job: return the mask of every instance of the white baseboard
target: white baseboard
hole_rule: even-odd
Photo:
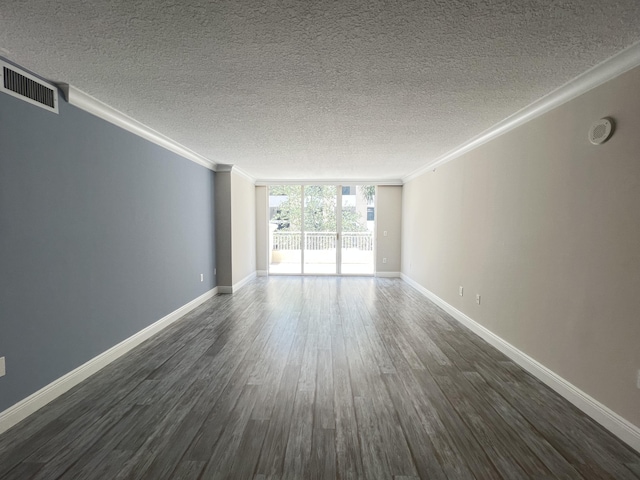
[[[257,273],[258,272],[254,271],[238,282],[231,286],[218,286],[218,292],[221,294],[233,294],[239,290],[245,285],[252,280],[257,277]]]
[[[256,274],[257,274],[258,277],[264,276],[268,276],[268,271],[266,270],[257,270]]]
[[[254,271],[238,282],[233,285],[232,289],[232,293],[237,291],[239,290],[249,282],[254,279],[256,278],[256,272]]]
[[[141,343],[170,325],[190,311],[218,293],[218,286],[186,304],[87,362],[56,380],[4,411],[0,413],[0,433],[4,432],[39,409],[126,353]]]
[[[534,359],[532,358],[446,302],[436,295],[403,273],[402,279],[479,336],[502,352],[519,365],[562,396],[635,450],[640,452],[640,428],[622,417]]]
[[[400,278],[401,276],[401,272],[376,272],[374,277],[385,278]]]

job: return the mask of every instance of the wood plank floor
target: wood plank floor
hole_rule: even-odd
[[[0,479],[10,479],[382,479],[618,479],[640,479],[640,456],[400,280],[392,279],[316,277],[260,277],[235,294],[216,297],[0,436]]]

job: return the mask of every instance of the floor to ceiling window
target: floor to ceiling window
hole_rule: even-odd
[[[302,269],[302,187],[298,185],[269,186],[269,273],[302,274]]]
[[[374,273],[375,185],[271,185],[269,189],[269,274],[325,274],[370,275]]]
[[[341,219],[341,274],[374,274],[374,241],[375,209],[374,205],[375,195],[375,185],[357,185],[355,186],[342,186]]]
[[[338,193],[335,185],[312,185],[304,187],[304,208],[303,213],[304,221],[303,244],[304,274],[337,274],[337,255],[339,231],[338,227],[337,202]]]

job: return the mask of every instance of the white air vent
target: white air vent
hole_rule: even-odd
[[[45,109],[58,114],[58,93],[57,88],[46,83],[34,76],[15,67],[5,62],[0,61],[0,91],[21,99],[27,102]]]

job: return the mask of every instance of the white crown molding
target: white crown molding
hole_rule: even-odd
[[[249,182],[255,186],[256,182],[255,178],[236,166],[234,166],[231,173],[235,173]]]
[[[58,84],[58,86],[63,92],[69,104],[81,109],[158,145],[183,157],[209,169],[216,171],[216,163],[193,151],[142,123],[108,105],[77,88],[67,84]]]
[[[231,164],[218,164],[216,167],[216,172],[223,173],[235,173],[249,182],[254,185],[256,184],[256,179],[235,165]]]
[[[230,164],[217,164],[216,168],[216,172],[226,173],[230,173],[234,167],[234,165]]]
[[[506,355],[523,368],[562,396],[590,417],[637,451],[640,452],[640,428],[622,417],[531,357],[526,354],[448,303],[403,273],[400,277],[406,282],[465,326]]]
[[[258,186],[283,185],[365,185],[390,186],[399,186],[403,185],[403,181],[400,179],[366,179],[362,180],[342,179],[334,179],[322,180],[306,179],[291,180],[256,180],[255,185]]]
[[[0,433],[4,432],[87,378],[117,359],[147,339],[164,329],[207,300],[218,294],[218,286],[181,307],[87,362],[49,384],[6,410],[0,413]]]
[[[452,150],[430,162],[401,179],[406,183],[448,162],[507,132],[547,112],[640,65],[640,41],[623,50],[617,54],[595,66],[539,99]]]

